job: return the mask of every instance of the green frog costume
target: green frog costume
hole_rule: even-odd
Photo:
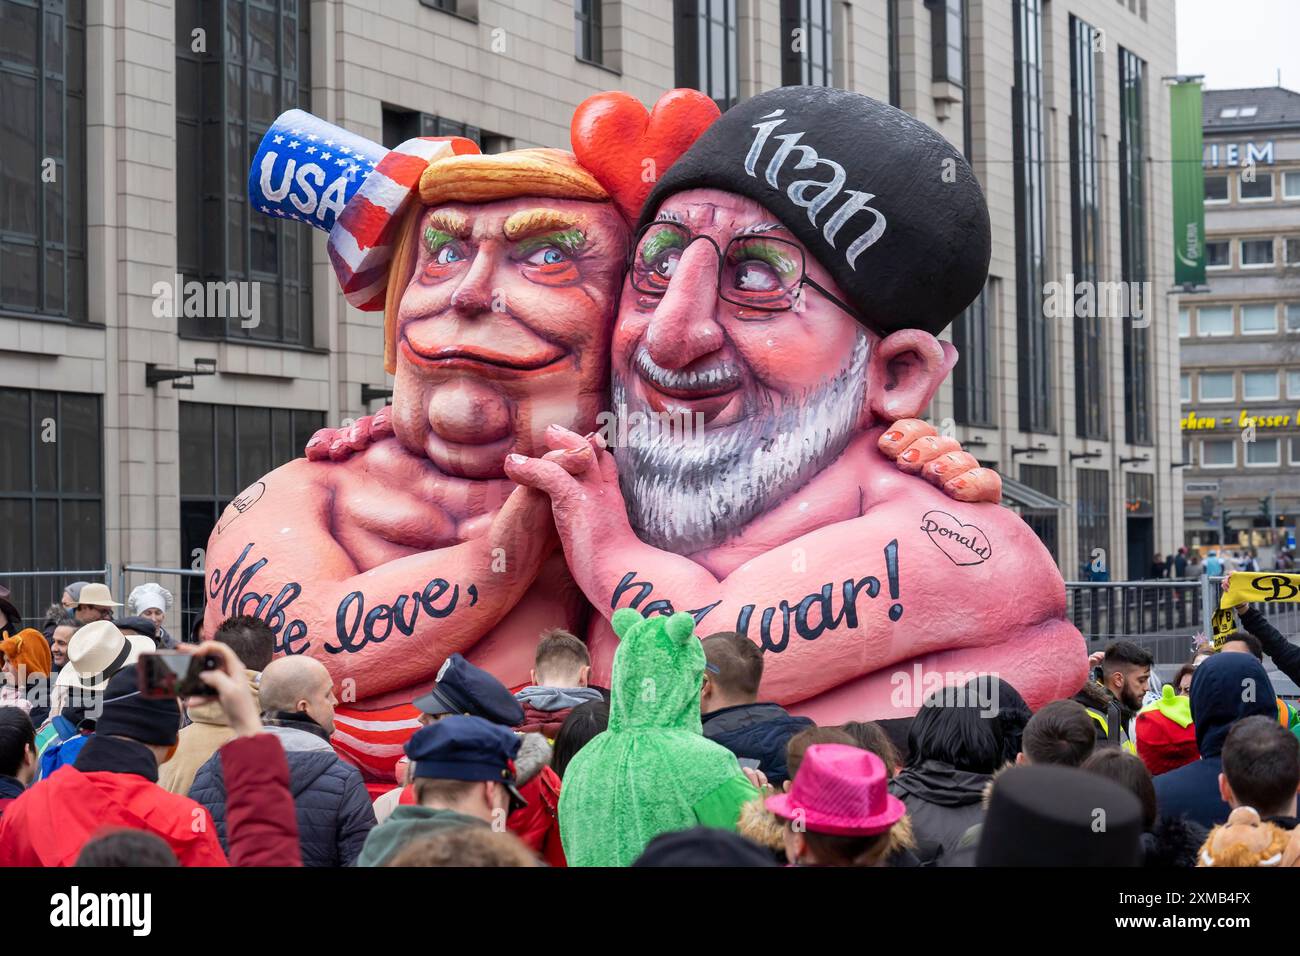
[[[609,727],[579,751],[565,771],[558,810],[563,847],[569,866],[625,866],[631,864],[655,835],[701,825],[734,830],[742,806],[758,795],[731,752],[701,735],[700,696],[706,659],[689,613],[644,618],[636,611],[626,607],[615,612],[611,623],[620,640],[612,668]]]

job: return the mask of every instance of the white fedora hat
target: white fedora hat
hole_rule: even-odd
[[[77,600],[79,605],[90,605],[108,607],[119,607],[121,603],[113,601],[111,593],[107,584],[95,582],[86,584],[82,589]]]
[[[67,647],[68,662],[60,671],[54,685],[95,691],[102,690],[116,671],[135,662],[141,653],[156,650],[153,640],[139,635],[125,635],[110,621],[96,621],[83,626],[75,632]]]

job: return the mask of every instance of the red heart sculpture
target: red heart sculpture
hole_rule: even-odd
[[[658,178],[721,114],[715,102],[701,91],[690,89],[674,89],[663,95],[649,114],[637,98],[625,92],[605,92],[588,97],[576,110],[571,121],[571,140],[573,151],[578,160],[610,194],[623,215],[632,223],[639,218],[644,202]]]

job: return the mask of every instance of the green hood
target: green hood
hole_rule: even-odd
[[[699,703],[705,659],[690,613],[644,618],[633,609],[619,609],[611,620],[620,640],[613,663],[609,726],[577,753],[566,769],[558,806],[563,847],[570,866],[624,866],[632,863],[653,836],[702,824],[734,828],[741,806],[756,795],[731,752],[702,736]]]
[[[613,732],[650,728],[680,729],[701,735],[700,696],[706,660],[700,641],[695,637],[693,617],[685,613],[644,619],[634,609],[624,608],[614,614],[612,624],[620,639],[612,668],[609,730]]]
[[[488,826],[483,820],[446,809],[438,809],[415,805],[398,805],[382,824],[374,827],[369,833],[355,865],[362,867],[383,866],[408,845],[417,840],[449,828],[464,826]]]

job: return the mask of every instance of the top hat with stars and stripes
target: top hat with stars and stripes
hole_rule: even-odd
[[[462,137],[413,138],[390,150],[299,109],[284,112],[267,131],[254,156],[247,183],[251,208],[263,214],[302,222],[328,233],[327,250],[346,300],[364,312],[384,309],[387,274],[398,225],[410,199],[418,194],[419,179],[430,162],[451,155],[480,152],[476,144]]]

